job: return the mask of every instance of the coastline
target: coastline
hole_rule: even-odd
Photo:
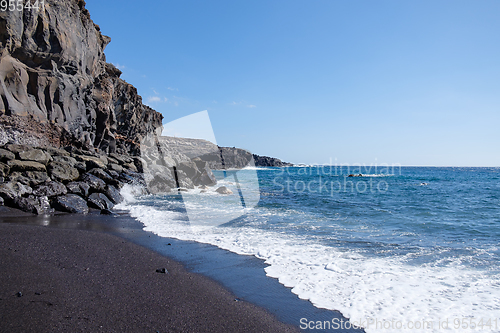
[[[156,252],[112,234],[116,226],[109,225],[109,217],[94,215],[83,216],[67,215],[38,217],[3,208],[0,214],[0,279],[2,283],[0,298],[0,331],[19,332],[41,332],[80,331],[111,332],[135,331],[168,332],[178,331],[191,332],[296,332],[298,328],[280,322],[269,312],[250,303],[239,299],[212,279],[187,271],[182,264]],[[38,224],[50,225],[51,220],[62,223],[59,227],[45,227]],[[159,273],[155,271],[165,267],[168,273]],[[126,216],[121,220],[128,220],[133,220]]]
[[[95,211],[88,215],[68,214],[37,216],[6,207],[0,207],[0,251],[2,267],[7,267],[0,275],[4,285],[0,299],[3,316],[0,331],[16,331],[15,326],[23,323],[19,331],[63,331],[68,327],[84,330],[118,331],[123,330],[179,331],[286,332],[300,331],[300,318],[317,321],[330,321],[334,318],[345,319],[340,312],[316,308],[308,301],[300,299],[276,280],[265,275],[263,261],[252,256],[242,256],[206,244],[163,238],[142,230],[142,223],[123,212],[113,216],[100,215]],[[156,273],[158,268],[167,268],[168,274]],[[132,311],[134,319],[127,319],[133,306],[140,308]],[[50,319],[46,322],[43,317],[51,313]],[[174,275],[177,281],[166,280]],[[22,291],[23,297],[15,296]],[[23,249],[13,253],[12,249]],[[64,312],[66,308],[74,312]],[[64,274],[72,275],[68,279]]]

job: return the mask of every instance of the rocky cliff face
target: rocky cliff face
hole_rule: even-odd
[[[246,150],[240,148],[230,147],[220,147],[210,142],[205,140],[185,138],[169,137],[165,136],[161,137],[166,149],[172,152],[178,152],[192,159],[198,158],[208,163],[209,168],[215,169],[243,168],[248,166],[269,167],[277,167],[292,166],[293,164],[281,161],[280,159],[252,154]]]
[[[104,49],[111,39],[101,34],[98,26],[94,24],[83,0],[45,0],[45,4],[39,11],[33,10],[0,12],[0,124],[0,144],[13,143],[24,143],[41,146],[46,145],[60,147],[69,143],[86,149],[97,148],[105,152],[133,153],[138,155],[138,143],[145,134],[161,126],[162,115],[142,104],[142,100],[134,87],[120,79],[121,72],[112,65],[106,63]]]
[[[239,148],[222,148],[203,140],[160,137],[162,126],[161,114],[144,105],[135,87],[120,79],[121,72],[111,64],[106,63],[104,49],[111,39],[101,34],[98,26],[92,22],[83,0],[46,0],[39,10],[10,11],[0,12],[0,206],[4,204],[37,214],[51,213],[55,210],[84,214],[94,207],[106,213],[122,199],[118,190],[127,183],[141,186],[145,193],[167,193],[174,189],[185,191],[199,187],[201,192],[218,183],[211,169],[241,168],[252,164],[270,166],[283,166],[279,160],[255,155]],[[232,194],[222,186],[217,192],[223,194]]]

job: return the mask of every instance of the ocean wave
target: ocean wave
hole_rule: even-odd
[[[354,251],[341,251],[333,247],[323,245],[308,237],[249,227],[213,227],[187,224],[181,213],[158,210],[153,207],[146,207],[133,201],[126,201],[120,208],[129,209],[131,215],[143,223],[145,229],[161,236],[210,244],[243,255],[253,255],[263,260],[269,265],[265,270],[268,276],[278,279],[280,283],[289,288],[302,299],[308,300],[317,307],[340,311],[354,323],[365,323],[366,332],[401,332],[401,328],[393,327],[380,330],[370,326],[367,320],[375,319],[381,322],[431,322],[433,329],[420,330],[427,332],[439,332],[438,325],[447,319],[452,323],[455,319],[460,320],[467,314],[476,318],[498,318],[500,314],[500,276],[491,274],[462,265],[460,260],[415,266],[408,264],[410,258],[405,256],[380,258],[368,257]]]

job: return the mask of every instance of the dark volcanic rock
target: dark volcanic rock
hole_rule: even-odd
[[[0,163],[0,177],[7,177],[9,175],[10,167],[8,165],[1,162]]]
[[[219,147],[219,151],[214,151],[199,157],[202,161],[208,162],[207,163],[211,169],[216,169],[243,168],[249,166],[259,166],[276,167],[291,166],[294,164],[283,162],[276,158],[256,155],[240,148],[228,147]]]
[[[24,185],[26,185],[30,186],[31,180],[27,177],[23,175],[26,172],[20,173],[22,172],[12,172],[8,177],[9,181],[12,182],[18,182]]]
[[[51,162],[48,167],[48,171],[51,178],[59,181],[64,182],[73,181],[79,178],[80,174],[77,169],[73,167],[69,164],[65,164],[56,162]]]
[[[40,163],[31,161],[26,161],[12,160],[8,162],[8,165],[12,171],[46,171],[46,166]]]
[[[108,209],[102,209],[100,213],[102,215],[115,215],[117,214]]]
[[[23,151],[19,152],[19,156],[21,160],[28,161],[32,161],[40,163],[46,165],[49,161],[51,157],[51,156],[42,150],[40,149],[29,149],[31,150]]]
[[[108,185],[105,193],[106,195],[112,203],[117,204],[124,200],[122,195],[121,195],[119,190],[115,187],[111,185]]]
[[[97,192],[104,192],[106,187],[106,183],[101,179],[89,173],[85,173],[81,178],[81,182],[82,181],[88,185],[92,191]]]
[[[23,197],[17,197],[13,199],[12,206],[15,208],[17,208],[26,212],[34,213],[37,211],[36,206],[36,202],[34,199]]]
[[[109,164],[118,164],[119,166],[120,162],[119,161],[108,155],[107,157],[108,161],[108,166],[109,168]]]
[[[108,170],[108,174],[115,179],[118,179],[119,177],[119,173],[113,170]]]
[[[33,190],[33,194],[39,196],[45,196],[49,197],[58,196],[62,195],[67,194],[67,188],[61,183],[56,181],[52,181],[48,183],[37,187]]]
[[[119,179],[119,181],[121,181],[125,183],[131,183],[145,186],[144,175],[124,169],[124,171],[120,174]]]
[[[138,172],[138,170],[133,162],[129,163],[123,165],[125,171],[127,169],[133,172]]]
[[[131,176],[123,172],[119,175],[119,181],[126,183],[130,183],[128,184],[134,183],[135,179]]]
[[[15,154],[5,149],[0,149],[0,161],[6,162],[10,160],[15,159]]]
[[[54,156],[52,157],[53,161],[54,162],[62,164],[72,166],[70,167],[74,167],[77,162],[75,158],[69,156],[69,152],[67,156],[63,155],[64,156]]]
[[[114,171],[118,173],[121,173],[123,171],[123,167],[117,164],[111,163],[110,165],[109,163],[109,168]]]
[[[2,69],[0,73],[0,121],[0,143],[19,142],[57,147],[70,143],[78,146],[99,148],[107,152],[124,152],[137,151],[140,138],[160,126],[162,122],[162,115],[144,105],[135,88],[119,78],[121,72],[105,60],[104,49],[111,39],[101,34],[97,25],[93,23],[83,1],[45,0],[44,10],[0,11],[0,61]]]
[[[78,161],[85,162],[87,169],[99,168],[104,169],[102,168],[106,168],[107,164],[102,159],[95,157],[91,156],[79,155],[74,155],[74,156]]]
[[[125,155],[115,153],[111,153],[110,156],[123,165],[124,164],[131,163],[135,161],[130,157]]]
[[[115,180],[107,173],[103,170],[99,168],[93,168],[95,169],[91,169],[88,173],[93,175],[105,181],[106,182],[114,182]]]
[[[8,182],[10,183],[6,183],[0,184],[0,196],[1,196],[6,200],[12,200],[17,197],[33,193],[32,192],[32,188],[26,185],[22,184],[18,182]]]
[[[86,163],[84,162],[79,162],[75,163],[74,167],[81,173],[85,173],[87,169]]]
[[[59,156],[70,156],[70,153],[67,151],[63,149],[51,147],[47,147],[46,150],[52,157],[53,158]]]
[[[27,198],[23,197],[18,197],[13,200],[13,206],[24,211],[39,215],[48,213],[52,212],[49,202],[47,197],[31,197]]]
[[[66,187],[69,193],[76,194],[83,197],[88,197],[90,186],[87,184],[83,182],[71,182],[66,185]]]
[[[23,151],[25,151],[31,149],[31,147],[27,145],[21,144],[7,144],[5,147],[5,148],[15,154],[17,154]]]
[[[32,187],[46,182],[51,180],[49,176],[48,176],[46,172],[36,171],[26,171],[24,172],[15,172],[11,173],[9,177],[11,181],[18,181],[24,184],[32,186]]]
[[[54,201],[52,206],[57,210],[73,213],[86,214],[88,213],[88,208],[87,203],[84,199],[77,195],[73,194],[68,194],[66,195],[57,197]]]
[[[112,209],[114,205],[113,204],[105,194],[101,193],[94,193],[89,196],[88,201],[89,206],[91,206],[95,208],[103,210],[104,209]]]
[[[266,167],[278,167],[293,166],[293,164],[292,163],[282,162],[280,159],[266,156],[261,156],[254,154],[253,155],[255,166]]]

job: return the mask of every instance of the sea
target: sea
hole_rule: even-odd
[[[210,244],[237,254],[254,256],[266,262],[265,274],[287,287],[300,298],[311,302],[315,307],[340,311],[354,327],[361,327],[368,332],[500,332],[500,168],[369,166],[305,166],[250,168],[239,170],[215,171],[219,184],[205,190],[197,189],[160,195],[145,195],[129,184],[121,191],[126,199],[119,207],[126,210],[144,225],[144,229],[163,237]],[[329,328],[325,323],[303,319],[296,324],[311,330]],[[224,185],[234,193],[224,196],[214,190]]]

